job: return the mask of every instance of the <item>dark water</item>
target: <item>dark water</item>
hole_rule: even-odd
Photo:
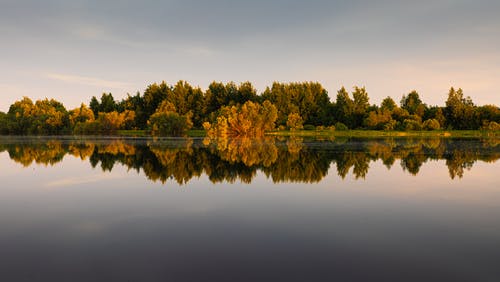
[[[254,140],[248,139],[209,141],[198,139],[151,140],[147,139],[86,139],[0,138],[0,281],[500,281],[500,139],[349,139],[319,140],[295,138]]]

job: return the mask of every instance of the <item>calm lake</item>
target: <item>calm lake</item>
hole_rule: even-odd
[[[323,139],[284,138],[211,140],[189,139],[40,138],[0,137],[0,280],[5,281],[352,281],[500,281],[500,139],[420,139],[416,138],[362,139],[349,138]]]

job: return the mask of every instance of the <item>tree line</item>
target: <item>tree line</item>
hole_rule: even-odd
[[[53,99],[44,99],[33,102],[28,96],[13,103],[7,113],[0,112],[0,133],[25,135],[98,134],[112,134],[118,130],[146,130],[153,135],[182,136],[190,129],[204,129],[211,135],[258,136],[269,130],[332,129],[340,130],[353,129],[394,130],[435,130],[442,129],[465,130],[500,130],[500,108],[495,105],[476,106],[470,97],[465,96],[462,89],[450,88],[444,106],[430,106],[422,101],[417,90],[404,95],[398,104],[391,96],[384,98],[380,105],[370,104],[369,95],[364,87],[355,86],[350,94],[344,87],[337,91],[336,99],[331,101],[327,91],[317,82],[274,83],[259,94],[250,82],[236,83],[212,82],[205,91],[184,81],[169,86],[166,82],[150,84],[141,95],[140,91],[133,95],[128,94],[123,100],[116,100],[111,93],[103,93],[100,98],[93,96],[88,104],[82,103],[78,108],[67,110],[62,103]]]

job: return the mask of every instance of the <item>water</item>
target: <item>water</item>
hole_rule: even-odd
[[[293,138],[253,140],[247,139],[210,141],[199,139],[146,139],[0,138],[0,275],[3,281],[358,281],[498,281],[500,276],[500,179],[500,139],[344,139],[324,140]]]

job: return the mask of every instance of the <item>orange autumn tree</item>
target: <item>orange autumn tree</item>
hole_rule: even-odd
[[[14,133],[19,134],[59,134],[64,133],[68,126],[68,114],[63,104],[53,99],[48,99],[38,100],[34,103],[29,97],[25,97],[21,100],[16,102],[10,106],[8,114],[15,119],[15,122],[10,130]]]
[[[95,118],[93,111],[88,107],[84,104],[82,103],[80,107],[69,111],[69,119],[70,123],[73,128],[79,123],[92,122],[96,119]]]
[[[222,137],[229,136],[252,136],[256,137],[263,136],[265,131],[269,131],[274,129],[278,111],[272,103],[266,100],[261,104],[248,101],[242,105],[226,106],[221,108],[216,121],[212,124],[205,122],[203,125],[207,131],[209,136],[218,136]]]
[[[128,122],[132,122],[135,118],[135,111],[126,110],[121,113],[114,111],[107,113],[99,113],[97,121],[100,131],[106,133],[112,133],[119,129],[123,129]]]
[[[290,113],[287,118],[286,126],[292,131],[303,129],[303,120],[299,113]]]

